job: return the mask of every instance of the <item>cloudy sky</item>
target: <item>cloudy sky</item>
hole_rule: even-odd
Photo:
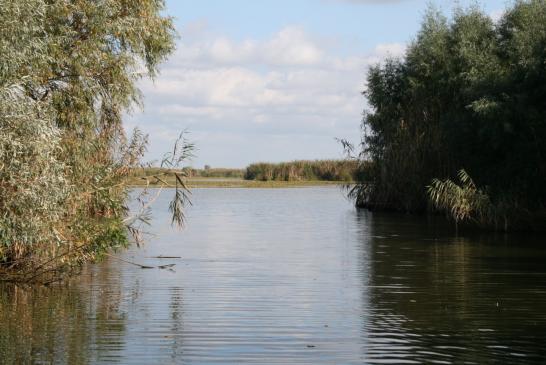
[[[429,1],[405,0],[167,0],[167,12],[174,17],[180,37],[176,52],[161,69],[161,75],[154,81],[143,81],[140,86],[144,96],[145,108],[128,116],[126,124],[128,130],[137,127],[149,134],[150,142],[148,160],[158,159],[174,142],[180,132],[186,130],[198,149],[191,165],[198,167],[208,164],[214,167],[243,167],[252,162],[306,159],[340,158],[343,152],[335,138],[342,138],[359,142],[359,127],[365,102],[362,96],[367,67],[389,57],[402,55],[407,44],[419,29],[419,24]],[[482,8],[493,16],[500,16],[507,2],[503,0],[482,1]],[[469,0],[454,1],[436,0],[432,2],[449,14],[456,4],[465,6],[473,2]]]

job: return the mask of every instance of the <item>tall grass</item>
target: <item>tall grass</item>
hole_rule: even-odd
[[[544,230],[544,225],[546,221],[546,213],[543,209],[539,211],[530,211],[512,197],[503,195],[493,200],[488,189],[479,188],[465,170],[460,170],[458,174],[458,181],[433,179],[431,185],[427,186],[427,192],[434,209],[444,213],[455,222],[457,228],[460,224],[475,225],[483,228],[506,231],[517,229],[536,230]]]
[[[458,176],[459,184],[447,179],[445,180],[433,179],[431,185],[427,187],[428,194],[432,203],[436,209],[446,212],[448,216],[454,220],[457,226],[461,222],[472,221],[480,225],[485,226],[496,220],[497,210],[493,205],[488,194],[477,187],[471,177],[464,170],[460,170]]]
[[[192,167],[190,177],[217,178],[233,178],[242,179],[245,174],[245,169],[221,168],[194,169]]]
[[[254,163],[249,165],[246,169],[218,168],[197,169],[189,167],[184,169],[185,175],[190,178],[226,178],[262,181],[336,181],[351,182],[355,180],[361,172],[359,170],[359,162],[354,160],[300,160],[296,161],[279,163]],[[146,177],[151,178],[155,176],[163,176],[167,178],[173,177],[176,171],[157,167],[146,167],[133,170],[129,175],[131,181],[135,181]]]
[[[357,173],[358,165],[358,161],[342,160],[317,160],[313,161],[305,160],[280,163],[255,163],[248,166],[244,176],[246,180],[275,181],[315,181],[340,181],[349,182],[354,180]]]

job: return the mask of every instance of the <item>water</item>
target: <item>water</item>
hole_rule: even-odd
[[[451,228],[440,222],[389,214],[374,214],[355,210],[336,187],[292,189],[194,189],[193,206],[188,212],[188,228],[182,232],[170,229],[166,208],[170,197],[168,191],[155,203],[155,220],[149,229],[154,235],[143,249],[132,248],[117,257],[149,265],[176,264],[174,270],[142,269],[113,258],[86,268],[81,276],[58,288],[25,288],[1,285],[0,295],[0,363],[73,364],[343,364],[388,363],[546,363],[546,247],[539,238],[485,234],[455,237]],[[182,259],[157,259],[152,256],[178,256]]]

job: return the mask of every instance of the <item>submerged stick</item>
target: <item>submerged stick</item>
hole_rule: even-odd
[[[137,263],[126,260],[115,256],[107,253],[104,254],[107,256],[123,262],[139,267],[142,269],[152,269],[156,267],[143,265]]]
[[[177,264],[171,264],[156,266],[149,266],[140,264],[130,261],[123,259],[107,253],[104,254],[107,256],[123,262],[139,267],[142,269],[155,269],[153,268],[165,269],[174,267]]]
[[[168,256],[158,255],[160,256],[156,256],[146,257],[148,258],[165,259],[181,259],[181,257],[179,256]]]

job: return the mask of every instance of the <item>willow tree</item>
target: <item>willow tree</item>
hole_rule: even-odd
[[[353,191],[359,205],[374,209],[383,208],[414,212],[436,207],[450,212],[446,204],[436,205],[434,201],[452,201],[457,194],[439,198],[440,191],[432,189],[430,197],[426,190],[432,181],[451,183],[463,169],[480,191],[488,193],[492,209],[487,209],[493,217],[474,219],[483,222],[509,221],[515,225],[535,225],[546,208],[546,89],[546,3],[541,0],[514,1],[497,23],[477,7],[457,10],[450,19],[433,10],[429,10],[417,35],[402,58],[389,60],[370,69],[365,94],[371,107],[363,121],[363,150],[360,157],[373,160],[372,170]],[[476,218],[484,211],[475,209]],[[453,204],[454,210],[465,201]]]
[[[163,0],[0,0],[0,158],[0,265],[29,278],[50,270],[68,269],[87,259],[93,259],[108,249],[127,245],[127,189],[124,180],[130,170],[138,165],[145,150],[146,138],[137,131],[128,138],[123,129],[122,116],[133,107],[141,105],[141,97],[135,83],[143,77],[154,77],[158,71],[158,66],[173,51],[175,35],[172,19],[163,15],[164,5]],[[179,164],[191,147],[187,145],[175,152],[168,162]],[[177,223],[182,219],[181,204],[182,194],[177,194],[179,200],[174,203]]]

